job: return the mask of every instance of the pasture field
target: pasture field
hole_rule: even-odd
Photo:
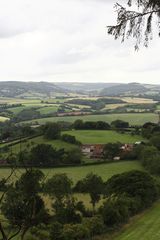
[[[0,122],[4,122],[10,119],[5,117],[0,116]]]
[[[105,121],[109,123],[110,123],[113,121],[118,119],[129,122],[131,126],[132,125],[142,125],[147,122],[152,122],[157,123],[158,121],[158,117],[156,114],[152,113],[125,113],[123,114],[109,114],[95,115],[77,116],[54,117],[44,118],[27,121],[21,122],[24,123],[33,123],[37,122],[40,124],[44,124],[47,122],[53,122],[62,121],[69,122],[73,122],[78,119],[80,119],[84,121]]]
[[[42,114],[48,114],[52,113],[57,112],[59,106],[58,105],[55,105],[51,106],[45,106],[41,108],[38,109],[37,111],[38,111]]]
[[[146,104],[155,103],[157,102],[151,99],[144,98],[130,97],[121,97],[123,98],[119,98],[121,99],[128,103],[135,104]]]
[[[21,144],[19,143],[16,144],[10,147],[8,148],[10,148],[9,152],[16,153],[14,154],[19,153],[20,149],[22,150],[22,151],[26,149],[28,150],[33,147],[37,145],[38,144],[49,144],[53,146],[54,148],[59,149],[64,148],[66,150],[70,150],[76,148],[77,148],[77,146],[69,143],[64,142],[60,140],[50,140],[46,139],[42,136],[39,137],[36,137],[32,139],[26,140],[24,143],[22,140]],[[3,147],[9,145],[7,144],[2,144],[4,145],[0,145],[1,146]]]
[[[41,101],[38,99],[28,99],[14,98],[6,98],[0,97],[0,104],[4,103],[11,104],[23,104],[32,103],[33,104],[38,103]]]
[[[160,213],[159,215],[160,209],[160,202],[157,202],[149,209],[142,214],[133,218],[130,223],[126,226],[117,234],[116,235],[118,236],[113,237],[112,240],[159,240],[160,238]],[[111,240],[111,238],[101,238],[101,240]]]
[[[144,169],[141,164],[137,161],[122,161],[118,162],[110,163],[105,163],[97,165],[80,166],[74,167],[65,167],[53,168],[49,168],[41,169],[47,178],[49,178],[53,175],[57,173],[66,173],[73,181],[73,183],[75,183],[79,180],[85,177],[88,173],[92,172],[102,177],[105,181],[115,174],[117,174],[132,170],[141,170],[143,171]],[[11,170],[8,168],[0,168],[0,179],[5,178],[9,175]],[[16,174],[12,176],[14,180],[20,176],[23,172],[24,170],[20,168],[18,168]]]
[[[127,133],[122,134],[115,131],[107,130],[74,130],[70,131],[66,131],[66,133],[70,135],[75,136],[77,140],[84,144],[105,144],[110,142],[115,143],[115,142],[128,143],[135,143],[136,141],[140,141],[144,140],[142,137],[137,135],[133,136],[131,134]]]
[[[101,110],[103,111],[108,110],[112,110],[117,108],[126,106],[128,104],[124,103],[121,103],[117,104],[106,104],[105,108]]]
[[[131,134],[127,133],[122,134],[115,131],[107,130],[73,130],[71,131],[65,131],[61,133],[64,134],[68,134],[76,137],[76,139],[80,141],[83,144],[106,144],[110,142],[113,143],[119,142],[124,143],[134,143],[138,141],[142,141],[146,140],[144,139],[140,136],[136,135],[132,136]],[[26,149],[28,150],[37,145],[38,144],[49,144],[53,146],[54,148],[59,149],[64,148],[65,150],[69,150],[73,149],[78,148],[78,146],[59,140],[49,140],[43,137],[44,136],[41,136],[30,139],[26,139],[26,140],[16,144],[10,147],[9,146],[9,151],[4,154],[6,155],[11,152],[16,154],[20,152],[20,148],[22,151]],[[5,143],[7,144],[1,144],[0,147],[3,147],[8,145],[10,143]]]

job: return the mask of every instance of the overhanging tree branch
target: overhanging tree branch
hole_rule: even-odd
[[[153,17],[156,16],[158,20],[157,23],[159,29],[158,32],[159,36],[160,34],[160,1],[152,0],[148,1],[142,0],[135,0],[135,2],[138,6],[138,10],[141,8],[141,11],[130,11],[118,3],[117,2],[115,6],[117,14],[117,24],[112,26],[107,26],[108,30],[108,34],[109,34],[113,35],[115,39],[121,38],[122,42],[130,37],[132,37],[137,40],[136,41],[135,48],[137,50],[142,41],[144,42],[144,46],[147,47],[149,42],[152,38],[152,29]],[[133,6],[132,5],[132,1],[130,0],[128,3],[129,7]],[[156,1],[159,3],[155,4]]]

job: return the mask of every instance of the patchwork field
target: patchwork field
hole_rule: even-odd
[[[147,122],[153,122],[157,123],[158,121],[158,117],[156,114],[152,113],[127,113],[123,114],[111,114],[95,115],[77,116],[54,117],[44,118],[28,121],[22,122],[25,123],[33,123],[37,122],[40,124],[45,124],[45,123],[50,121],[51,122],[64,121],[69,122],[73,122],[78,119],[80,119],[84,121],[101,121],[99,120],[105,121],[109,123],[113,121],[118,119],[129,122],[132,125],[142,125]]]
[[[66,132],[67,134],[75,136],[77,140],[84,144],[94,144],[98,143],[101,144],[105,144],[110,142],[115,143],[113,142],[130,143],[135,143],[136,141],[140,141],[145,140],[140,136],[133,136],[130,134],[125,133],[123,134],[119,133],[115,131],[105,130],[107,131],[101,130],[71,130],[73,131],[68,131]]]
[[[140,163],[137,161],[120,161],[122,162],[110,163],[95,165],[86,166],[70,167],[54,168],[42,169],[42,170],[47,178],[49,178],[53,175],[57,173],[66,173],[73,181],[75,183],[79,180],[86,176],[88,173],[92,172],[99,175],[100,176],[105,180],[109,179],[112,176],[126,171],[135,170],[144,170]],[[8,168],[0,168],[0,179],[6,177],[10,174],[10,169]],[[16,173],[13,177],[15,179],[21,175],[24,170],[22,169],[18,169]]]
[[[22,151],[26,149],[28,149],[28,150],[32,147],[36,146],[38,144],[49,144],[53,146],[53,147],[57,149],[64,148],[65,150],[69,150],[75,148],[77,148],[77,146],[75,145],[60,141],[61,140],[50,140],[46,139],[42,136],[38,137],[36,137],[32,139],[26,140],[25,142],[21,142],[21,146],[20,147],[20,143],[18,143],[10,147],[9,146],[9,150],[8,153],[12,152],[13,153],[18,153],[20,150],[21,149]],[[1,144],[0,147],[4,147],[5,146],[9,144]]]
[[[157,102],[151,99],[144,98],[130,97],[122,97],[121,99],[128,103],[135,104],[146,104],[155,103]]]

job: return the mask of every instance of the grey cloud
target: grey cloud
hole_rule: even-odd
[[[159,70],[160,66],[158,57],[160,46],[159,40],[155,40],[148,50],[142,50],[138,53],[135,53],[131,42],[126,42],[121,45],[120,41],[114,41],[112,37],[107,35],[106,25],[110,25],[116,17],[113,8],[115,0],[33,0],[5,0],[0,3],[0,64],[1,68],[0,75],[0,79],[7,80],[13,79],[18,80],[75,81],[112,81],[116,82],[121,81],[127,82],[132,81],[149,81],[152,73],[155,81],[159,82]]]

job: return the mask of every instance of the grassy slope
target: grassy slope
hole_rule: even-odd
[[[72,135],[76,137],[76,139],[85,144],[93,143],[97,143],[104,144],[110,142],[115,142],[130,143],[134,143],[137,141],[143,140],[144,139],[140,136],[131,136],[131,134],[121,134],[114,131],[110,131],[96,130],[97,131],[91,130],[84,130],[82,131],[78,130],[80,131],[76,130],[78,131],[68,131],[65,133]]]
[[[28,149],[34,147],[35,145],[44,143],[45,144],[49,144],[53,146],[53,147],[57,149],[64,148],[65,150],[69,150],[78,147],[76,146],[75,145],[60,141],[61,140],[50,140],[46,139],[42,136],[38,137],[25,141],[27,142],[21,143],[21,150]],[[20,150],[20,143],[17,144],[13,146],[12,147],[12,152],[14,153],[18,153]]]
[[[53,117],[40,119],[36,119],[31,121],[26,121],[26,123],[29,122],[33,122],[33,123],[38,120],[39,124],[44,124],[45,122],[52,121],[56,122],[59,121],[64,121],[73,122],[77,119],[81,119],[85,121],[98,121],[100,120],[105,121],[109,123],[113,121],[114,120],[120,119],[121,120],[127,121],[132,125],[141,125],[145,123],[146,122],[158,122],[158,118],[156,114],[152,113],[129,113],[131,114],[125,113],[127,114],[111,114],[97,115],[79,116],[60,117]]]
[[[127,226],[119,233],[117,235],[115,238],[111,238],[114,240],[159,240],[160,238],[160,214],[159,216],[160,208],[160,201],[153,206],[153,207],[149,209],[143,214],[134,218],[133,219],[129,225]],[[106,238],[103,239],[107,240]]]
[[[57,112],[58,108],[58,106],[54,105],[53,106],[49,106],[48,108],[48,106],[38,109],[38,111],[42,114],[48,114],[52,113]]]
[[[0,116],[0,122],[4,122],[10,119],[5,117]]]
[[[51,177],[53,175],[57,173],[66,173],[73,181],[75,183],[79,180],[86,176],[88,173],[92,172],[99,175],[105,180],[109,179],[112,176],[123,172],[137,169],[138,170],[143,170],[143,168],[139,162],[135,161],[121,161],[123,162],[109,163],[97,165],[86,166],[72,167],[52,168],[46,169],[42,169],[44,173],[47,177]],[[0,168],[0,179],[9,175],[10,171],[10,169],[8,168]],[[23,169],[18,169],[15,177],[14,175],[13,177],[15,179],[17,175],[18,177],[23,171]]]

